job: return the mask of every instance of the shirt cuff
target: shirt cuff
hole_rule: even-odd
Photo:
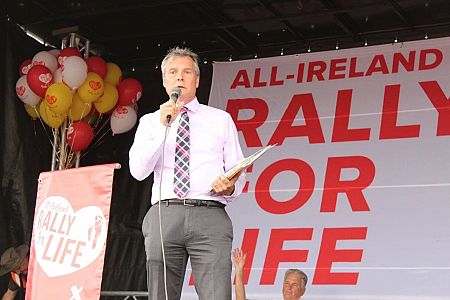
[[[246,174],[245,170],[240,176],[240,178],[235,182],[234,189],[233,193],[230,195],[223,195],[223,196],[227,202],[229,202],[241,194],[245,184],[245,172]]]

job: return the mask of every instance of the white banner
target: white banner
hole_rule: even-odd
[[[248,299],[280,299],[284,273],[288,268],[298,268],[307,273],[309,280],[304,299],[450,299],[450,142],[450,38],[387,45],[241,61],[215,63],[209,105],[229,111],[236,123],[244,153],[248,155],[269,144],[279,144],[257,161],[247,174],[248,191],[228,207],[234,228],[234,247],[242,247],[247,254],[248,278],[246,289]]]

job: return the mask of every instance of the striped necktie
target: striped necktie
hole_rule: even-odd
[[[189,161],[190,155],[190,139],[189,118],[187,112],[187,108],[183,107],[181,111],[180,119],[178,128],[177,132],[175,154],[174,177],[174,191],[176,195],[180,198],[184,198],[189,191],[190,187]]]

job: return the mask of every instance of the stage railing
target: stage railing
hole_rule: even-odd
[[[148,292],[146,291],[101,291],[101,296],[104,297],[124,297],[123,300],[129,300],[133,299],[137,300],[139,298],[144,298],[148,297]]]

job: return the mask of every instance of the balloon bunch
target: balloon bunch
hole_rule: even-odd
[[[58,129],[68,119],[67,142],[73,152],[86,150],[94,138],[95,127],[90,121],[94,115],[110,115],[110,126],[113,134],[118,134],[126,132],[133,128],[137,120],[137,103],[142,95],[142,86],[140,82],[133,78],[122,79],[122,72],[119,66],[113,63],[109,62],[98,56],[93,56],[83,59],[82,54],[76,47],[68,47],[60,50],[41,51],[35,54],[33,58],[25,60],[21,65],[19,70],[20,76],[16,84],[16,93],[25,106],[27,113],[34,119],[39,118],[51,128]]]

